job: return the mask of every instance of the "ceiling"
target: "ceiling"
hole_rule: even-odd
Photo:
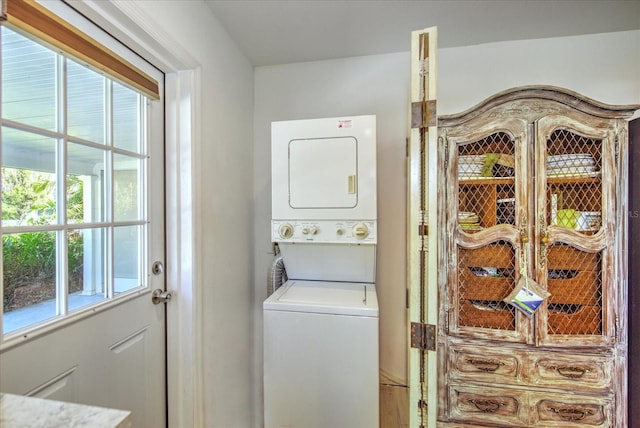
[[[438,26],[438,44],[440,48],[466,46],[493,42],[590,34],[640,29],[640,0],[376,0],[205,0],[216,16],[254,66],[260,66],[409,51],[411,31],[434,26]]]

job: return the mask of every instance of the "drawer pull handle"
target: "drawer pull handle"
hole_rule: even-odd
[[[561,408],[549,406],[548,409],[556,413],[562,418],[566,420],[572,421],[576,421],[584,419],[585,417],[593,415],[594,411],[590,409],[585,408],[569,407],[563,407]]]
[[[573,379],[577,379],[583,377],[586,373],[590,371],[589,368],[581,366],[568,366],[562,365],[564,366],[553,366],[549,367],[553,370],[556,370],[558,374],[567,378]]]
[[[499,410],[500,407],[505,406],[505,402],[495,400],[487,399],[472,399],[468,401],[476,407],[476,408],[484,413],[494,413]]]
[[[494,372],[500,368],[501,366],[505,365],[503,362],[495,360],[479,359],[470,358],[466,360],[466,361],[474,366],[479,370],[485,372]]]

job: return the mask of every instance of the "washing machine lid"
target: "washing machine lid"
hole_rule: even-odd
[[[314,313],[357,316],[378,317],[378,304],[375,284],[369,283],[338,282],[295,280],[289,280],[264,301],[262,309],[267,310]]]

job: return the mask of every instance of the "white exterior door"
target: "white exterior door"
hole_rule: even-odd
[[[425,344],[422,339],[433,339],[429,345],[414,347],[409,342],[409,418],[411,427],[435,427],[437,412],[437,361],[435,349],[435,334],[431,335],[423,326],[437,326],[438,312],[438,231],[438,220],[437,197],[439,187],[438,162],[436,100],[437,96],[436,85],[437,27],[413,32],[411,44],[411,81],[412,127],[409,141],[408,250],[409,326],[410,332],[409,337]]]
[[[67,183],[66,193],[72,176],[84,182],[84,211],[77,221],[52,222],[39,228],[2,219],[2,240],[37,234],[41,229],[55,236],[56,282],[55,298],[15,309],[5,301],[0,331],[4,333],[0,342],[0,392],[130,410],[134,427],[166,427],[166,347],[165,304],[153,305],[151,296],[154,289],[165,289],[165,272],[152,269],[154,261],[165,262],[164,100],[136,101],[134,95],[117,85],[103,84],[106,124],[113,117],[134,113],[134,133],[143,146],[117,142],[119,133],[130,133],[131,122],[120,129],[117,124],[105,126],[105,140],[96,142],[92,135],[73,134],[72,124],[89,120],[94,112],[91,108],[80,109],[77,118],[73,118],[72,100],[75,86],[84,79],[69,76],[60,83],[65,89],[65,116],[69,120],[62,131],[58,128],[45,129],[6,108],[2,108],[2,167],[16,170],[43,171],[55,177],[54,183]],[[71,256],[71,235],[84,237],[77,250],[83,263],[80,290],[58,284],[71,283],[71,266],[64,261]],[[162,95],[163,77],[159,71],[140,60],[142,69],[159,81]],[[73,24],[104,44],[98,30],[85,29],[76,14]],[[31,166],[36,158],[46,158],[52,154],[51,168]],[[84,78],[85,69],[66,62],[63,70],[69,75],[77,68],[78,75]],[[17,149],[33,135],[38,137],[31,152]],[[58,186],[56,204],[65,199],[65,190]],[[50,53],[34,49],[34,57],[41,54],[46,61]],[[51,312],[38,315],[36,311],[45,305]],[[91,98],[91,94],[78,91],[78,98]],[[65,4],[56,2],[48,7],[65,8]],[[5,274],[4,295],[8,295],[7,278]],[[23,323],[18,315],[33,318]],[[3,249],[3,262],[10,257]],[[63,59],[56,59],[52,65],[61,64]],[[48,150],[48,141],[55,150]],[[118,108],[129,102],[129,107]]]
[[[146,270],[142,277],[146,276],[147,286],[123,298],[84,314],[81,319],[71,320],[68,324],[59,326],[55,324],[11,339],[3,344],[0,353],[0,391],[4,392],[121,409],[132,411],[132,421],[134,427],[162,427],[166,425],[165,304],[153,305],[150,292],[158,288],[165,289],[165,274],[152,274],[152,262],[164,260],[164,208],[163,147],[160,133],[150,153],[149,195],[161,195],[148,198],[150,218]],[[158,111],[152,114],[161,115],[162,103],[155,102]]]

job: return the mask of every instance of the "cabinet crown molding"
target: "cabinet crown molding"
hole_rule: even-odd
[[[568,109],[579,111],[597,118],[610,119],[626,119],[632,117],[635,111],[640,109],[640,104],[626,105],[612,105],[597,101],[578,93],[564,88],[544,85],[532,85],[511,88],[493,95],[472,107],[462,112],[438,117],[439,126],[449,127],[463,124],[491,110],[494,116],[527,118],[532,121],[536,120],[539,116],[550,112],[550,103],[546,102],[544,108],[537,108],[534,100],[538,99],[542,102],[551,101],[556,103],[556,113],[560,114]]]

